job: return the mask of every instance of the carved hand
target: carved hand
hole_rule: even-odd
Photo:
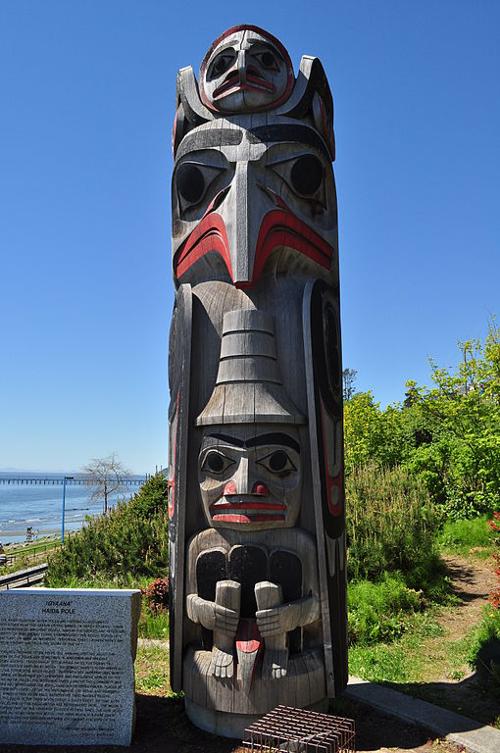
[[[319,603],[317,597],[308,597],[303,599],[276,607],[269,609],[260,610],[256,612],[256,618],[258,627],[261,634],[264,638],[274,636],[294,630],[296,627],[300,627],[314,622],[319,616]]]
[[[233,635],[236,633],[239,620],[239,613],[233,610],[217,604],[215,602],[203,599],[196,594],[189,594],[186,603],[188,617],[194,622],[200,624],[207,629],[212,630],[218,630]]]

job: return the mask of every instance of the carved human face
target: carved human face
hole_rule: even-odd
[[[300,507],[302,474],[298,430],[292,427],[277,431],[270,425],[233,426],[229,425],[222,427],[208,427],[204,436],[199,457],[199,481],[204,511],[210,526],[217,528],[243,529],[250,531],[292,527],[296,522]]]
[[[214,43],[203,62],[200,73],[200,91],[202,100],[210,109],[225,113],[240,113],[268,109],[280,103],[289,94],[294,81],[293,70],[288,54],[279,41],[257,27],[236,27],[227,32]]]
[[[250,287],[263,275],[293,274],[309,267],[316,276],[327,275],[331,268],[337,241],[336,194],[330,158],[316,131],[285,119],[278,123],[264,115],[252,117],[251,128],[240,127],[222,119],[217,129],[208,124],[198,127],[185,136],[178,150],[172,185],[174,272],[178,282],[198,282],[203,279],[219,279]]]

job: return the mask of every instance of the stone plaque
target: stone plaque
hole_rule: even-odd
[[[134,590],[25,588],[0,592],[0,743],[40,745],[129,745],[133,734],[135,701],[134,688],[134,663],[137,641],[137,625],[140,609],[140,591]]]

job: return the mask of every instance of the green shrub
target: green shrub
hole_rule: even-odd
[[[407,627],[412,615],[423,607],[423,593],[407,587],[401,575],[386,573],[381,581],[376,583],[365,580],[350,584],[348,590],[348,604],[349,642],[358,644],[367,645],[381,641],[388,641],[393,640],[401,635]]]
[[[438,520],[428,493],[424,485],[402,468],[385,470],[373,465],[365,465],[354,470],[346,480],[346,494],[347,526],[349,543],[348,572],[351,580],[367,579],[376,580],[386,571],[404,573],[408,585],[425,589],[426,583],[432,581],[439,567],[439,560],[436,553],[435,542]]]
[[[68,538],[64,546],[48,559],[49,567],[46,582],[49,587],[63,587],[85,582],[94,584],[100,581],[110,582],[118,586],[128,586],[144,577],[150,579],[166,573],[168,554],[167,482],[160,473],[147,481],[130,501],[120,503],[104,516],[88,519],[86,525],[77,533]]]

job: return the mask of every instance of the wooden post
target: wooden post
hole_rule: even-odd
[[[304,55],[297,75],[286,50],[276,37],[257,27],[244,25],[231,28],[213,43],[202,62],[198,81],[191,67],[179,70],[173,142],[175,162],[172,184],[173,270],[177,293],[170,338],[170,453],[171,683],[175,691],[184,691],[187,713],[195,724],[217,734],[239,737],[252,721],[279,704],[320,709],[347,684],[347,655],[341,355],[336,193],[332,165],[335,155],[332,95],[320,60]]]

